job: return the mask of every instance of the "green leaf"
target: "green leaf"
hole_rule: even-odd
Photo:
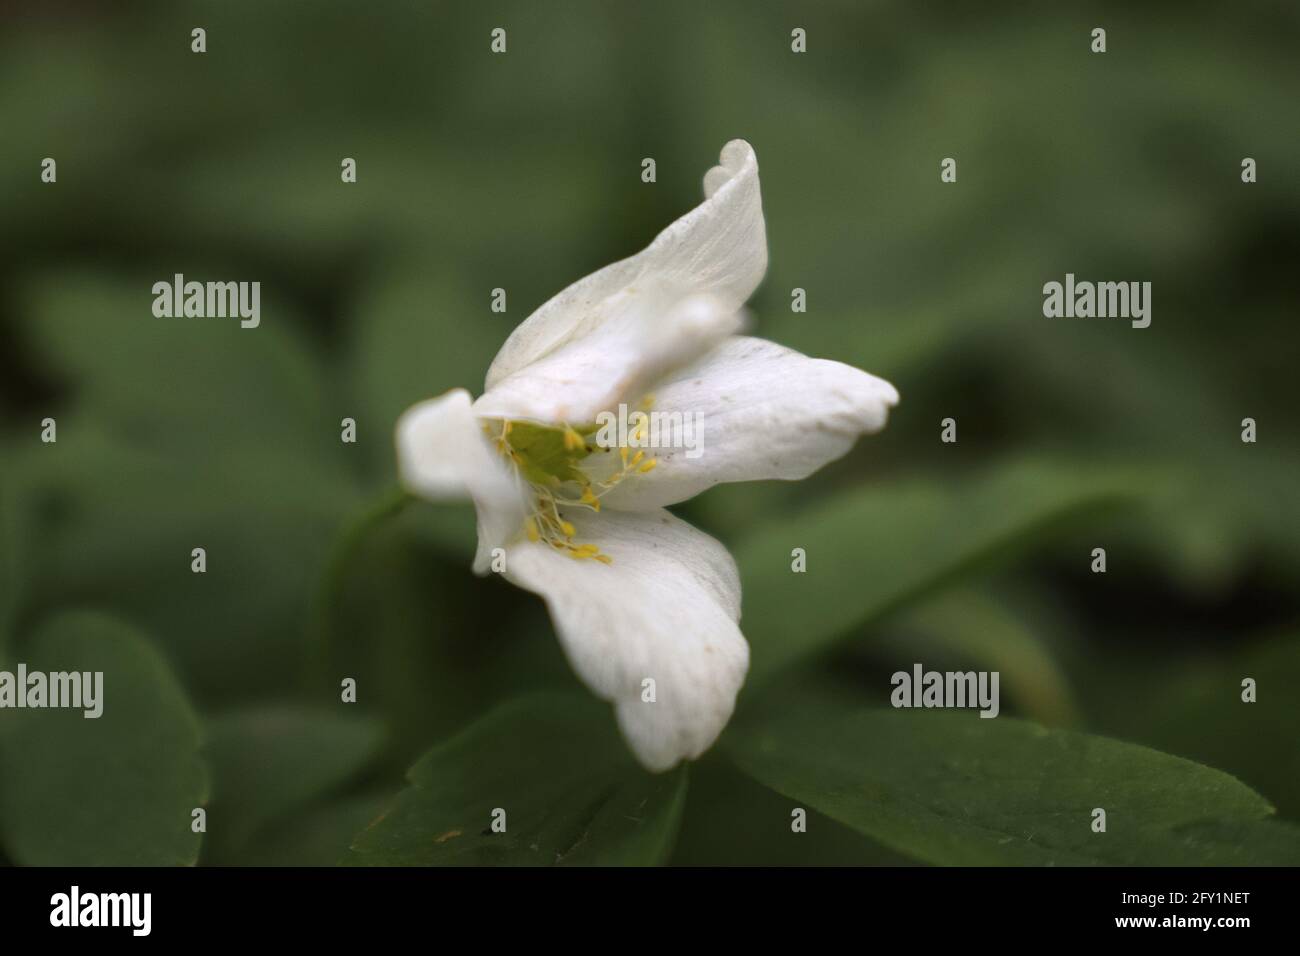
[[[28,670],[102,672],[102,715],[87,719],[82,709],[28,709],[3,712],[0,737],[0,824],[7,853],[17,862],[30,865],[161,865],[194,864],[202,837],[191,830],[192,812],[207,799],[207,774],[199,756],[199,722],[169,668],[139,631],[101,614],[74,612],[49,620],[21,649]]]
[[[516,322],[511,317],[490,313],[487,288],[474,295],[461,278],[450,272],[430,272],[439,254],[430,248],[425,259],[401,263],[377,275],[360,290],[349,353],[349,378],[362,412],[359,417],[358,444],[385,475],[395,475],[394,426],[401,413],[414,404],[460,386],[478,393],[494,354]]]
[[[1077,468],[1070,471],[1034,464],[1002,467],[972,484],[953,487],[915,480],[853,490],[803,513],[773,521],[739,544],[736,554],[744,588],[744,631],[751,645],[751,687],[805,658],[822,651],[857,627],[946,584],[980,562],[1030,548],[1064,521],[1123,499],[1125,484],[1116,476],[1091,476]],[[807,552],[808,573],[792,573],[790,552],[797,547]]]
[[[404,758],[401,770],[433,741],[446,739],[497,705],[527,693],[581,687],[565,660],[543,605],[494,574],[482,579],[470,572],[475,536],[473,506],[466,506],[461,517],[468,521],[461,529],[470,554],[448,558],[430,525],[439,522],[438,508],[417,502],[361,538],[343,566],[328,622],[329,642],[313,652],[315,670],[326,676],[335,696],[339,676],[355,677],[366,707],[382,717],[390,733],[390,752]]]
[[[908,669],[913,661],[924,661],[928,666],[955,657],[959,663],[999,672],[1002,689],[1023,715],[1050,726],[1071,726],[1079,721],[1073,693],[1057,658],[1039,634],[1003,602],[972,589],[959,589],[927,601],[902,616],[899,634],[885,636],[891,662],[904,656]]]
[[[265,830],[254,843],[247,847],[240,864],[248,866],[335,866],[346,860],[353,836],[379,816],[395,795],[390,791],[343,798],[283,819],[275,827]]]
[[[1300,863],[1300,829],[1267,820],[1273,810],[1264,798],[1224,772],[1136,745],[1007,718],[983,719],[970,712],[867,709],[824,698],[789,699],[785,696],[777,713],[744,723],[727,738],[728,750],[741,768],[775,790],[893,848],[927,862],[951,865],[1229,865]],[[1106,833],[1092,832],[1094,807],[1106,810]]]
[[[244,862],[243,855],[264,836],[267,829],[321,796],[329,795],[353,778],[377,753],[383,739],[382,726],[375,720],[326,710],[286,706],[267,706],[230,713],[213,719],[207,725],[205,752],[212,768],[213,788],[204,863]]]
[[[1287,818],[1300,819],[1300,749],[1294,743],[1300,736],[1300,705],[1292,689],[1300,684],[1300,637],[1292,634],[1261,641],[1223,655],[1207,655],[1172,666],[1166,657],[1110,656],[1110,670],[1097,670],[1090,683],[1096,698],[1091,702],[1102,730],[1228,770],[1269,798]],[[1246,677],[1256,681],[1257,699],[1252,703],[1242,702],[1242,682]]]
[[[690,796],[671,860],[672,866],[898,866],[915,862],[806,806],[806,830],[795,831],[793,811],[799,805],[738,771],[725,759],[706,758],[691,767]]]
[[[160,643],[199,701],[214,699],[236,685],[247,693],[281,691],[286,681],[295,679],[309,597],[320,579],[319,563],[353,499],[354,490],[323,471],[307,469],[267,448],[254,458],[218,456],[207,463],[189,462],[120,440],[86,417],[60,416],[58,444],[6,446],[4,455],[13,454],[23,521],[20,542],[26,568],[22,609],[43,611],[71,603],[104,608],[142,625]],[[205,548],[207,573],[192,573],[193,548]]]
[[[325,384],[288,308],[270,293],[261,301],[261,325],[242,329],[238,318],[158,318],[152,314],[152,283],[161,277],[124,279],[111,274],[65,270],[32,278],[21,286],[20,300],[34,348],[54,373],[71,384],[76,402],[121,434],[138,439],[149,447],[195,455],[206,464],[218,450],[222,457],[234,457],[236,450],[275,448],[277,457],[296,456],[342,468],[339,422],[342,415],[327,407]],[[229,271],[218,261],[188,277],[203,281],[228,279]]]
[[[539,694],[508,703],[424,755],[407,774],[412,785],[399,796],[386,814],[354,839],[352,863],[379,865],[489,864],[539,865],[566,864],[630,865],[663,863],[670,852],[685,802],[686,768],[655,776],[636,765],[616,731],[610,710],[594,700]],[[494,809],[505,810],[506,831],[498,834],[491,829]]]
[[[0,474],[0,660],[6,659],[21,585],[19,576],[22,571],[18,550],[19,530],[19,511],[11,474]]]
[[[6,471],[12,458],[23,520],[22,550],[25,566],[20,617],[70,603],[100,607],[142,624],[165,648],[199,701],[212,701],[236,680],[244,691],[275,691],[292,678],[306,607],[318,577],[317,558],[325,553],[339,521],[357,504],[358,482],[347,466],[358,459],[353,447],[340,442],[339,422],[349,409],[337,406],[279,285],[268,281],[258,328],[241,329],[237,319],[156,318],[152,313],[151,278],[71,269],[32,276],[17,291],[27,338],[47,377],[66,386],[56,414],[59,442],[42,445],[33,426],[5,446]],[[201,256],[209,263],[194,278],[228,278],[220,261]],[[194,548],[206,549],[207,573],[190,573]]]

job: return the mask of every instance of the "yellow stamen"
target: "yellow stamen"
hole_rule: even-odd
[[[500,419],[484,424],[484,431],[500,453],[518,469],[519,477],[526,479],[532,512],[524,520],[524,532],[529,542],[542,542],[578,560],[590,558],[607,565],[614,563],[597,545],[574,543],[578,530],[574,523],[562,517],[561,509],[581,506],[601,512],[601,498],[634,474],[645,474],[657,466],[657,459],[648,457],[646,446],[650,433],[648,420],[643,419],[633,431],[626,445],[619,446],[620,467],[602,479],[592,480],[578,464],[596,448],[577,429],[568,423],[543,426]],[[653,394],[645,394],[639,404],[647,410],[654,402]],[[563,445],[561,453],[556,444]]]

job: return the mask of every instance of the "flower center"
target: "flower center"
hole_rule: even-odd
[[[576,559],[592,559],[608,564],[613,560],[594,544],[575,542],[576,528],[563,515],[568,508],[583,508],[599,513],[601,498],[626,478],[651,471],[657,464],[657,458],[646,458],[644,451],[633,450],[624,444],[616,448],[598,446],[593,440],[598,426],[548,425],[525,421],[501,419],[484,422],[483,429],[498,451],[511,462],[517,473],[529,486],[525,493],[530,508],[523,529],[530,541],[542,541]],[[594,480],[588,473],[588,458],[618,453],[618,465],[603,478]],[[627,437],[644,440],[645,435]]]

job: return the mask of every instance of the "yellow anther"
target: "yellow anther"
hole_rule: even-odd
[[[583,458],[596,450],[576,428],[566,423],[543,425],[499,419],[483,424],[492,444],[518,469],[518,477],[525,479],[531,496],[529,502],[531,514],[524,519],[524,532],[529,542],[541,542],[576,559],[595,559],[606,565],[614,562],[595,545],[575,543],[578,527],[561,516],[561,509],[582,505],[596,512],[602,511],[600,498],[635,473],[645,473],[656,467],[657,459],[647,459],[647,452],[641,449],[650,433],[648,421],[641,420],[627,444],[619,447],[622,466],[601,480],[592,480],[580,467]],[[655,398],[648,393],[641,400],[642,408],[648,408]],[[579,497],[574,497],[575,484]]]

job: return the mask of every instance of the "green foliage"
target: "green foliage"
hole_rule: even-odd
[[[422,248],[368,276],[355,294],[355,302],[350,310],[343,382],[357,400],[360,410],[357,420],[368,424],[358,435],[358,443],[379,475],[396,476],[392,448],[393,426],[401,413],[415,403],[441,394],[456,386],[480,393],[488,365],[513,324],[509,316],[487,312],[488,289],[476,296],[464,279],[450,272],[430,271],[429,261],[438,254],[436,249]]]
[[[1300,863],[1300,828],[1267,821],[1273,810],[1265,799],[1228,774],[1133,744],[1041,726],[1011,718],[982,719],[974,713],[880,710],[822,697],[804,699],[786,696],[762,718],[738,728],[728,749],[739,766],[769,786],[898,851],[931,863],[954,865],[1239,865],[1243,863]],[[1105,810],[1106,832],[1093,832],[1093,811]]]
[[[1111,54],[1087,53],[1088,10],[970,11],[961,3],[824,4],[803,10],[810,52],[791,55],[783,5],[660,2],[653,14],[582,0],[540,18],[530,3],[408,5],[365,19],[343,0],[322,0],[308,17],[279,4],[177,2],[124,11],[4,17],[0,103],[8,148],[0,153],[0,663],[105,670],[106,713],[0,710],[0,857],[19,863],[318,865],[338,863],[1294,863],[1300,791],[1296,573],[1300,565],[1293,268],[1300,201],[1300,142],[1287,122],[1300,78],[1295,11],[1264,4],[1239,19],[1188,9],[1171,32],[1160,10],[1110,9]],[[750,306],[756,334],[890,378],[903,396],[886,429],[806,481],[719,486],[676,510],[726,543],[739,561],[751,669],[734,724],[697,766],[650,777],[632,763],[607,706],[590,700],[568,666],[540,602],[497,577],[473,578],[474,516],[467,507],[422,505],[391,513],[394,421],[411,404],[461,386],[478,393],[496,348],[531,310],[568,283],[636,250],[699,199],[701,174],[734,135],[757,147],[771,266]],[[1000,671],[1003,716],[886,711],[890,671],[915,663]],[[1069,270],[1083,278],[1153,281],[1153,326],[1042,318],[1040,287]],[[262,323],[153,317],[151,286],[180,272],[192,279],[261,281]],[[515,435],[547,473],[571,466],[553,432]],[[512,22],[508,56],[487,53],[488,30]],[[187,38],[201,8],[210,52],[190,55]],[[42,156],[58,159],[58,184],[39,183]],[[959,442],[939,443],[939,421],[958,418]],[[1259,183],[1239,182],[1244,155],[1259,160]],[[1106,546],[1108,573],[1090,574],[1087,555]],[[939,183],[939,160],[957,158],[958,182]],[[1107,807],[1108,833],[1090,832],[1091,807]],[[657,158],[658,183],[639,182],[644,156]],[[1238,440],[1245,416],[1258,420],[1258,443]],[[357,183],[339,182],[343,157],[357,159]],[[207,834],[190,830],[193,808],[209,809]],[[808,290],[808,312],[790,312],[792,288]],[[795,804],[808,810],[808,832],[789,829]],[[495,806],[510,816],[506,834],[489,832]],[[43,418],[57,418],[58,442],[40,441]],[[357,680],[357,703],[339,701],[342,679]],[[794,547],[806,549],[808,573],[790,572]],[[1242,678],[1257,680],[1258,702],[1241,701]],[[496,287],[508,290],[508,313],[489,308]],[[356,420],[356,444],[340,442],[342,419]]]
[[[21,649],[29,670],[103,672],[102,715],[88,719],[80,709],[6,711],[0,730],[0,837],[8,854],[19,863],[39,865],[172,865],[196,863],[201,837],[191,829],[191,811],[206,804],[209,778],[199,756],[199,723],[174,675],[140,632],[110,617],[70,611],[46,622]]]
[[[269,829],[253,844],[247,847],[241,858],[242,864],[253,866],[333,866],[347,862],[352,837],[379,817],[394,795],[385,791],[345,797],[313,807],[283,820],[274,827]]]
[[[722,758],[709,757],[691,769],[690,794],[680,833],[671,861],[674,866],[826,866],[907,865],[914,862],[808,806],[802,807],[732,767]],[[793,826],[795,808],[806,810],[806,829],[797,833]],[[736,832],[746,833],[746,840],[737,841]]]
[[[503,706],[423,756],[407,773],[411,786],[353,842],[354,862],[367,865],[505,864],[510,865],[626,865],[659,863],[668,859],[687,793],[687,768],[652,777],[634,763],[610,722],[607,709],[588,700],[538,695]],[[504,832],[493,832],[493,814],[498,807],[506,811]]]
[[[19,553],[18,542],[20,517],[17,502],[11,490],[11,482],[6,476],[0,475],[0,659],[5,659],[12,627],[14,610],[20,587],[18,557]]]
[[[383,735],[376,721],[334,711],[280,707],[240,710],[212,720],[207,727],[205,753],[212,769],[213,789],[204,863],[238,862],[272,833],[267,833],[322,794],[334,794],[375,757]]]
[[[746,590],[744,629],[755,651],[751,680],[759,683],[805,656],[821,651],[855,627],[923,596],[990,558],[1005,557],[1041,541],[1064,521],[1122,499],[1125,485],[1111,476],[1088,476],[1019,462],[954,488],[928,481],[903,481],[851,491],[788,518],[773,519],[738,546],[736,553]],[[809,557],[809,572],[791,573],[791,546],[803,548]]]
[[[1048,725],[1071,725],[1078,722],[1077,705],[1063,663],[1030,624],[1004,602],[976,590],[957,590],[923,603],[905,617],[903,632],[893,643],[897,660],[936,663],[930,653],[931,648],[941,656],[951,655],[961,664],[969,663],[1000,674],[1001,690],[1028,716]]]
[[[1133,734],[1155,746],[1222,768],[1268,795],[1286,817],[1300,820],[1300,750],[1285,743],[1300,739],[1300,714],[1290,689],[1300,685],[1300,638],[1271,637],[1225,654],[1203,655],[1180,663],[1172,672],[1166,662],[1120,657],[1113,677],[1098,677],[1087,684],[1093,694],[1097,726],[1112,732]],[[1240,702],[1245,678],[1255,681],[1257,701],[1249,704]]]

